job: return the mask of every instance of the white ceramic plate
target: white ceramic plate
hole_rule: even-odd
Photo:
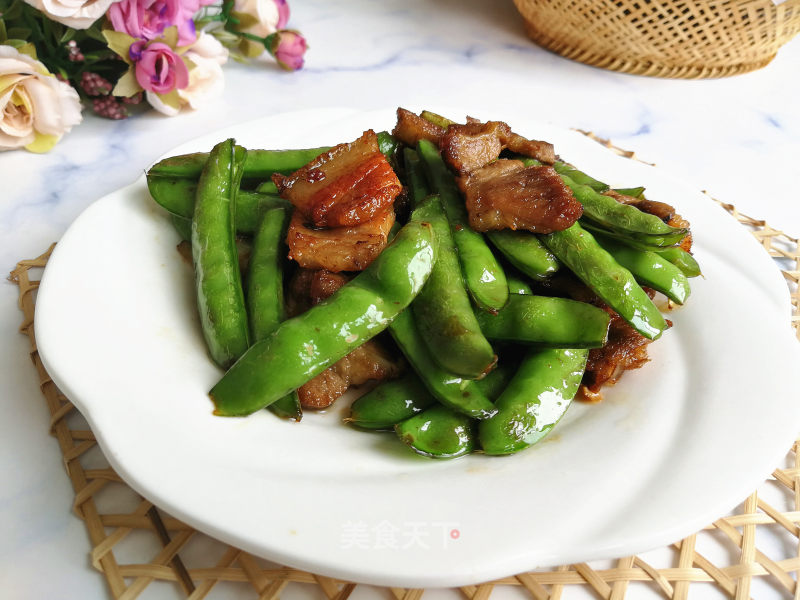
[[[136,490],[162,508],[207,533],[276,562],[354,581],[399,586],[446,586],[476,582],[544,566],[627,555],[676,541],[731,509],[764,479],[789,447],[800,427],[800,406],[792,386],[800,354],[789,328],[790,307],[787,289],[777,269],[751,236],[712,201],[645,165],[619,157],[578,134],[531,121],[522,111],[502,109],[469,113],[477,117],[506,119],[521,134],[553,141],[561,155],[616,186],[647,185],[649,197],[671,203],[692,222],[696,255],[706,276],[692,280],[693,293],[687,305],[670,315],[675,326],[650,348],[651,364],[627,374],[599,405],[574,405],[552,435],[538,446],[505,459],[475,455],[452,461],[434,461],[415,456],[389,435],[354,431],[339,422],[345,402],[326,414],[308,414],[300,424],[281,421],[266,411],[241,419],[214,418],[206,392],[222,374],[207,358],[195,313],[191,271],[174,250],[178,240],[164,212],[149,199],[144,179],[93,204],[72,225],[51,257],[38,295],[36,329],[39,351],[52,378],[86,416],[112,466]],[[169,153],[205,150],[229,135],[248,147],[304,147],[355,139],[365,128],[391,129],[393,110],[364,113],[334,109],[281,115],[214,132]],[[439,109],[460,118],[467,110]]]

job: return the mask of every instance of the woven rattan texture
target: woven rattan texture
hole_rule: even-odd
[[[356,590],[356,585],[273,564],[210,538],[162,512],[130,489],[107,464],[83,418],[52,382],[38,355],[34,333],[35,296],[41,270],[47,262],[51,250],[36,259],[19,262],[10,278],[19,285],[19,305],[24,315],[21,331],[29,337],[31,355],[51,417],[50,430],[60,446],[66,470],[75,492],[74,511],[84,521],[91,545],[90,563],[106,577],[111,598],[134,599],[153,587],[170,586],[170,594],[195,600],[234,585],[236,597],[276,599],[287,586],[306,586],[303,596],[344,600]],[[576,564],[526,573],[458,590],[469,600],[485,600],[507,585],[536,600],[589,596],[607,599],[622,600],[641,587],[657,597],[683,599],[697,586],[712,586],[725,597],[740,599],[751,597],[751,587],[766,586],[791,598],[800,598],[796,575],[800,569],[800,451],[797,442],[769,479],[729,516],[721,518],[701,531],[659,551],[658,564],[649,556],[629,556],[603,564]],[[722,205],[754,234],[767,251],[779,261],[792,291],[796,317],[800,306],[797,284],[800,277],[800,251],[797,241],[759,221],[740,214],[732,206]],[[387,599],[418,600],[426,590],[389,588],[382,591]],[[769,536],[781,538],[781,556],[761,551],[757,542]]]
[[[729,76],[761,68],[770,62],[780,47],[800,32],[800,0],[788,0],[779,4],[768,0],[514,0],[524,20],[528,35],[538,44],[568,58],[599,67],[642,75],[679,78],[705,78]]]

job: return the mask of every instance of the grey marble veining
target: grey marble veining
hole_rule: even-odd
[[[0,153],[0,264],[7,273],[18,260],[38,255],[65,232],[71,222],[92,202],[140,177],[147,166],[167,150],[200,134],[252,118],[295,109],[335,106],[369,109],[403,105],[484,107],[502,112],[502,106],[526,106],[539,119],[594,132],[718,198],[793,235],[800,236],[800,198],[793,184],[800,166],[800,40],[786,46],[771,65],[759,71],[722,80],[694,81],[652,79],[605,71],[570,61],[535,46],[525,37],[522,23],[510,1],[458,0],[341,0],[294,0],[291,24],[301,29],[311,43],[305,70],[292,74],[283,73],[267,60],[248,66],[227,64],[225,95],[205,110],[168,118],[152,112],[121,122],[104,121],[84,111],[84,120],[48,154],[39,156],[20,151]],[[0,471],[5,475],[0,494],[0,584],[14,598],[105,598],[104,584],[88,563],[86,535],[70,509],[72,495],[54,441],[46,435],[48,420],[27,355],[27,340],[16,332],[21,316],[16,307],[16,288],[6,281],[0,287],[2,338],[0,349],[5,416],[0,422]]]

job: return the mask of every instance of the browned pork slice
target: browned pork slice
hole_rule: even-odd
[[[424,139],[430,141],[438,146],[445,129],[412,112],[402,108],[397,108],[397,123],[391,134],[407,146],[415,147],[420,140]]]
[[[498,158],[503,149],[507,148],[522,155],[536,159],[544,163],[551,164],[555,161],[555,153],[552,144],[543,141],[529,140],[512,132],[506,123],[498,121],[481,122],[470,118],[466,124],[450,125],[440,141],[440,148],[445,162],[453,169],[461,174],[466,174],[481,168]]]
[[[538,233],[550,233],[568,228],[581,216],[583,208],[552,167],[546,166],[525,167],[521,161],[515,160],[499,159],[469,174],[458,178],[458,183],[465,197],[471,227],[477,231],[499,230],[508,228],[513,230],[522,229]]]
[[[608,341],[603,347],[591,349],[589,353],[587,363],[580,390],[580,397],[587,401],[596,402],[602,400],[601,388],[615,384],[625,371],[639,368],[649,361],[647,347],[651,341],[637,332],[615,312],[604,305],[604,309],[611,315],[609,328]]]
[[[380,152],[375,132],[369,129],[357,141],[338,145],[313,160],[290,176],[274,174],[272,178],[282,197],[290,201],[314,227],[349,227],[370,221],[388,209],[402,189],[402,185],[384,155]]]
[[[298,389],[298,395],[302,406],[306,408],[319,409],[327,408],[352,385],[361,385],[370,380],[380,380],[398,376],[399,366],[377,340],[373,339],[367,341]],[[331,296],[349,280],[348,276],[323,270],[312,271],[300,269],[291,282],[287,299],[292,300],[295,307],[299,307],[305,310]]]
[[[394,212],[391,207],[370,221],[355,226],[324,229],[316,229],[306,224],[304,216],[299,210],[295,210],[290,221],[286,241],[289,248],[289,257],[297,262],[302,267],[308,269],[324,269],[335,272],[346,271],[359,271],[365,268],[377,257],[387,244],[388,234],[395,220]]]

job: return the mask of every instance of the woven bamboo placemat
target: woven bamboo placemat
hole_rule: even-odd
[[[289,586],[305,586],[304,596],[346,600],[357,588],[357,584],[276,565],[213,539],[166,514],[130,489],[105,461],[84,419],[52,381],[39,358],[34,334],[35,300],[40,274],[54,246],[45,253],[32,260],[20,261],[9,278],[19,286],[19,305],[24,315],[20,331],[30,338],[30,354],[40,381],[41,391],[51,414],[50,433],[57,439],[75,495],[74,511],[85,523],[91,546],[89,553],[91,564],[104,575],[112,598],[128,600],[167,585],[171,595],[196,600],[235,585],[237,596],[273,600]],[[789,598],[800,599],[797,577],[800,564],[800,442],[795,442],[782,465],[777,465],[770,478],[740,504],[731,515],[722,517],[702,530],[664,549],[610,561],[567,565],[520,574],[498,580],[459,588],[460,594],[471,600],[485,600],[508,585],[536,600],[554,600],[566,597],[595,597],[611,600],[621,600],[644,588],[654,597],[685,599],[699,587],[712,586],[723,598],[748,599],[756,588]],[[767,252],[777,260],[792,293],[793,324],[800,338],[800,242],[762,221],[740,214],[732,205],[721,205],[756,237]],[[387,588],[381,591],[387,599],[418,600],[425,589]],[[613,148],[607,141],[598,140],[631,159],[633,154]],[[762,551],[766,541],[770,551]]]

